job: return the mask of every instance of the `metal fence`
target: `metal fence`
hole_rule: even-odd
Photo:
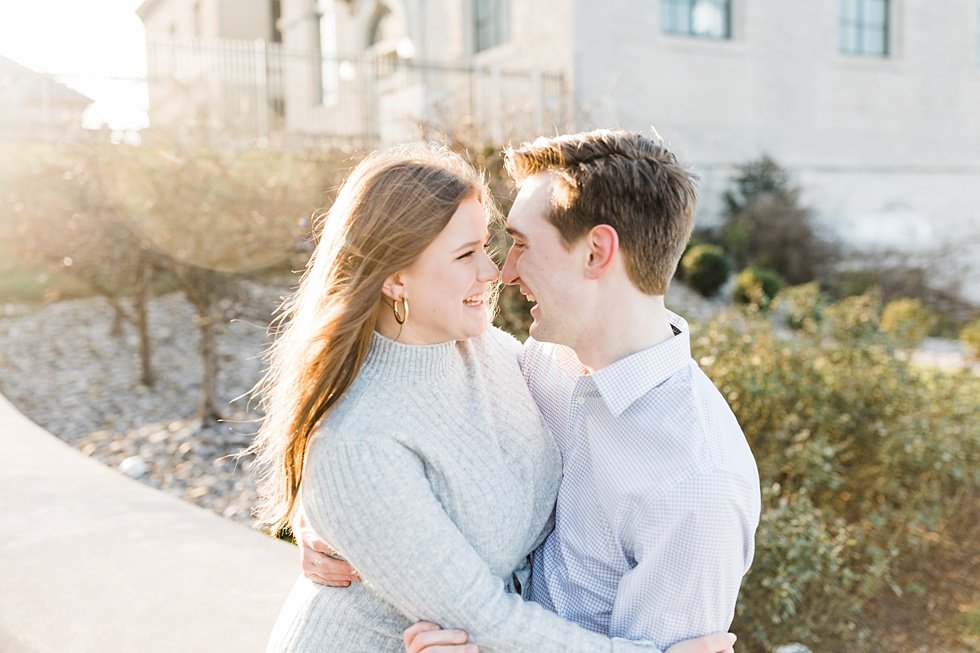
[[[168,129],[193,127],[232,133],[264,143],[310,142],[370,146],[414,139],[431,130],[464,135],[473,142],[498,143],[566,129],[572,113],[562,74],[491,66],[454,66],[422,62],[400,57],[396,51],[369,51],[357,56],[326,59],[314,54],[288,51],[279,44],[260,41],[169,39],[148,41],[148,103],[150,126]]]

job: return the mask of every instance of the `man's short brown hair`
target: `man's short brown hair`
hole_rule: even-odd
[[[604,129],[589,132],[538,139],[505,153],[507,171],[519,186],[525,178],[541,172],[553,173],[551,208],[547,218],[557,228],[566,245],[570,246],[596,225],[607,224],[616,229],[630,280],[642,292],[653,295],[664,295],[691,233],[696,202],[696,176],[677,161],[676,157],[660,141],[636,133]]]

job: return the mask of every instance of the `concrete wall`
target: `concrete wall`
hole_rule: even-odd
[[[149,37],[206,38],[255,39],[255,38],[272,39],[272,13],[271,2],[264,0],[146,0],[137,11]]]
[[[574,87],[579,106],[597,111],[592,122],[639,129],[655,124],[684,146],[690,157],[712,163],[743,160],[766,148],[786,165],[843,165],[890,166],[906,162],[921,166],[979,166],[980,124],[975,118],[980,102],[980,68],[977,64],[977,13],[975,0],[950,0],[941,7],[926,0],[894,2],[894,54],[886,59],[858,58],[837,53],[837,2],[789,3],[779,0],[735,1],[732,40],[708,40],[661,33],[659,3],[631,0],[605,4],[576,0],[574,32]]]
[[[222,38],[241,39],[255,39],[259,38],[271,41],[273,37],[273,19],[271,2],[267,0],[250,0],[246,2],[241,0],[219,0],[219,22],[218,26],[219,34]]]
[[[662,33],[659,3],[640,0],[600,3],[575,0],[573,83],[577,105],[585,110],[578,128],[615,125],[640,131],[655,126],[681,156],[703,175],[701,223],[716,221],[722,194],[733,165],[768,153],[794,173],[818,219],[856,245],[896,245],[917,249],[980,238],[980,66],[978,62],[978,10],[975,0],[951,0],[941,5],[925,0],[892,0],[891,55],[881,60],[849,56],[838,53],[838,2],[733,1],[733,39],[709,40]],[[980,248],[975,240],[963,250],[964,259],[980,259]],[[980,302],[980,280],[967,290],[972,298]]]
[[[131,480],[85,456],[33,424],[0,395],[0,508],[6,524],[0,545],[0,651],[23,653],[172,653],[176,651],[263,651],[278,610],[300,570],[296,548]]]
[[[220,0],[146,0],[137,11],[144,25],[148,37],[164,37],[191,38],[195,37],[212,38],[222,36],[220,26]]]

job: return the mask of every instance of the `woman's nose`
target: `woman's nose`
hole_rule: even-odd
[[[488,255],[484,254],[484,264],[481,270],[481,275],[480,280],[486,282],[498,280],[500,276],[500,271],[493,259]]]

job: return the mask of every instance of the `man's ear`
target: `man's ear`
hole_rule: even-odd
[[[389,300],[400,301],[406,294],[405,281],[403,272],[398,272],[386,278],[382,286],[382,292]]]
[[[613,264],[619,249],[618,235],[615,229],[609,225],[602,224],[594,227],[585,235],[588,257],[585,268],[585,276],[589,279],[600,279]]]

